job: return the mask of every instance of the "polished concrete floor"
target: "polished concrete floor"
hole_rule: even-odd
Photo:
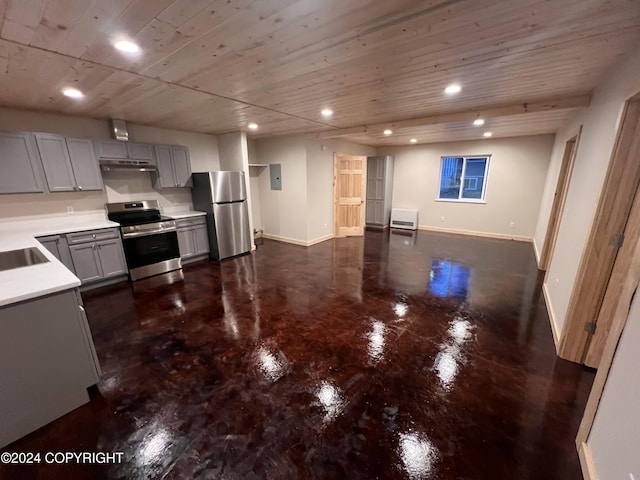
[[[595,373],[556,357],[531,244],[421,232],[409,235],[384,232],[367,232],[365,238],[336,239],[308,248],[267,241],[252,254],[220,263],[203,261],[184,268],[184,279],[169,285],[164,276],[105,288],[83,295],[104,374],[89,403],[4,449],[25,452],[122,452],[122,464],[0,466],[1,479],[157,479],[518,479],[582,479],[573,441]]]

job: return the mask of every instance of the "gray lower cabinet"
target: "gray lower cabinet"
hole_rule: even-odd
[[[47,183],[50,192],[59,192],[97,190],[103,190],[103,185],[98,163],[94,153],[92,142],[86,139],[68,138],[56,135],[37,133],[35,136]]]
[[[63,235],[50,235],[52,236],[37,237],[37,240],[63,264],[70,270],[74,271],[73,261],[72,261],[69,248],[67,244],[66,237]]]
[[[89,230],[81,232],[68,233],[66,237],[73,265],[73,271],[83,284],[105,280],[127,274],[127,265],[122,247],[122,242],[117,228],[106,228],[99,230]]]
[[[183,146],[175,145],[155,145],[155,153],[158,170],[155,183],[156,188],[192,187],[190,159],[188,148]]]
[[[0,307],[0,364],[4,366],[0,371],[0,439],[1,448],[88,402],[89,396],[86,389],[99,381],[101,371],[81,298],[77,289],[70,290]]]
[[[112,277],[123,275],[127,273],[127,269],[120,238],[115,238],[111,239],[70,245],[69,248],[76,275],[80,279],[83,284],[108,279]]]
[[[180,219],[176,221],[180,255],[183,260],[195,257],[205,256],[209,253],[209,243],[206,225],[206,221],[204,217],[195,217],[197,218]]]
[[[393,180],[394,157],[390,156],[380,156],[378,157],[368,157],[367,162],[367,175],[366,206],[365,221],[367,227],[376,228],[383,228],[389,225],[390,220]]]
[[[9,133],[0,131],[0,194],[31,193],[42,193],[46,191],[44,174],[33,134],[24,132]]]

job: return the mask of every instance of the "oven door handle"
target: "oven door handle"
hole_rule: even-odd
[[[167,228],[146,231],[127,233],[123,233],[122,236],[125,239],[138,237],[154,235],[159,234],[173,232],[177,231],[177,227],[171,227]]]

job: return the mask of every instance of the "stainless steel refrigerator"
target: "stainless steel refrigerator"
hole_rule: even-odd
[[[211,257],[218,260],[249,252],[251,248],[251,234],[249,224],[249,215],[244,172],[238,171],[214,171],[203,173],[192,173],[193,185],[192,193],[194,209],[207,212],[207,226],[209,237]]]

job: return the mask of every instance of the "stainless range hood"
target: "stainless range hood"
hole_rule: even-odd
[[[134,171],[139,172],[157,172],[157,166],[150,161],[138,160],[114,159],[103,159],[99,161],[101,170],[105,172],[114,171],[126,171],[130,172]]]

